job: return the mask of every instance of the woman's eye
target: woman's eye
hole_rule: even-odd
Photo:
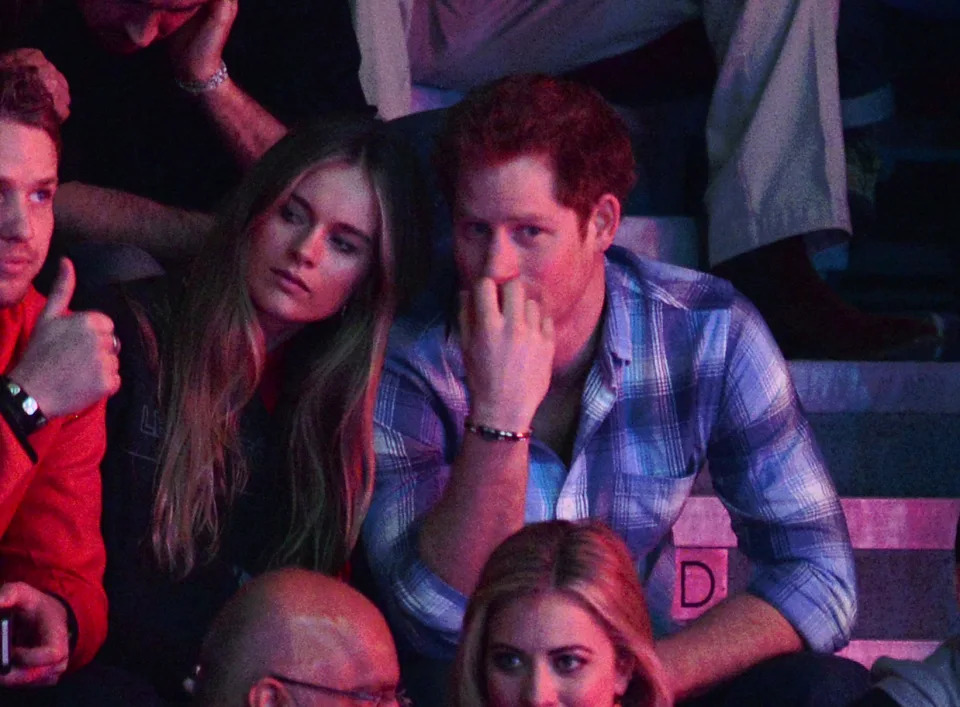
[[[559,674],[569,674],[577,671],[586,663],[585,659],[578,655],[565,653],[555,656],[553,660],[555,668]]]
[[[508,651],[500,651],[494,653],[491,658],[491,662],[497,670],[504,672],[512,672],[518,670],[522,665],[521,657],[517,653]]]
[[[301,211],[289,202],[281,206],[280,211],[280,216],[285,222],[298,225],[304,223],[304,216]]]
[[[345,254],[353,254],[358,252],[359,248],[349,239],[334,233],[331,237],[331,243],[334,249],[339,252]]]

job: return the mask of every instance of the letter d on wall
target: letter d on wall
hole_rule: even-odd
[[[675,587],[672,611],[673,618],[684,621],[694,619],[726,597],[728,592],[728,550],[720,548],[675,548]]]

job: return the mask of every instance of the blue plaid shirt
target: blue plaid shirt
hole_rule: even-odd
[[[776,607],[814,650],[833,651],[847,643],[856,612],[856,589],[851,547],[838,498],[779,351],[755,309],[726,282],[704,274],[638,258],[615,246],[608,251],[601,344],[587,379],[570,468],[536,437],[531,441],[526,520],[600,518],[625,539],[647,588],[653,622],[660,632],[668,630],[674,578],[671,528],[691,491],[696,473],[707,463],[716,492],[729,511],[740,546],[755,568],[747,590]],[[416,650],[437,657],[450,657],[457,642],[467,599],[431,572],[417,556],[418,520],[439,500],[459,449],[470,406],[460,348],[443,315],[435,308],[432,315],[402,319],[395,325],[375,413],[377,476],[373,502],[364,529],[364,542],[392,624]]]

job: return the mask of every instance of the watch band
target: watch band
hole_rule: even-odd
[[[42,428],[48,422],[35,399],[17,383],[4,376],[0,376],[0,395],[18,417],[21,429],[28,435]]]
[[[27,439],[29,436],[47,424],[47,419],[39,407],[35,399],[17,383],[4,376],[0,376],[0,413],[30,458],[32,462],[36,463],[38,457]]]

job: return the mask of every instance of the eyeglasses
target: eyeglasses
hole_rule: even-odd
[[[286,684],[315,690],[331,696],[340,697],[360,702],[369,703],[376,707],[397,705],[399,707],[412,707],[412,701],[401,688],[394,690],[389,690],[379,693],[371,693],[353,690],[344,690],[299,680],[275,673],[270,673],[269,677]]]

